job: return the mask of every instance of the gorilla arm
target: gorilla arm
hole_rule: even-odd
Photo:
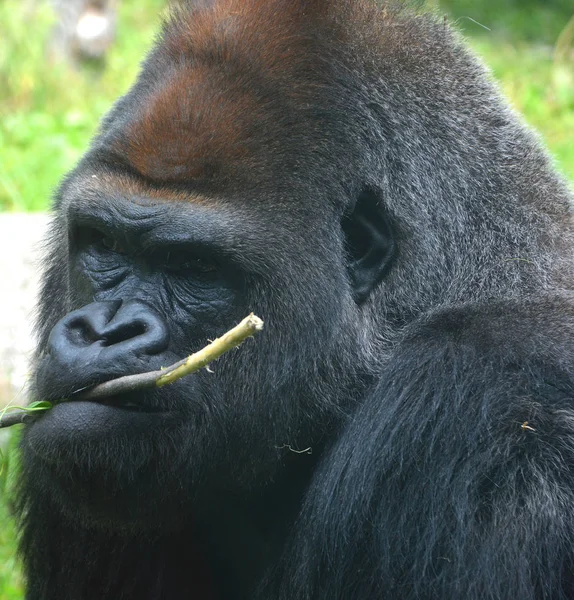
[[[571,598],[574,590],[572,577],[574,521],[571,508],[574,503],[574,482],[570,466],[574,463],[574,412],[572,408],[574,351],[571,301],[558,298],[524,304],[502,302],[442,309],[412,325],[367,402],[361,405],[321,467],[301,514],[301,521],[284,566],[291,575],[290,585],[283,579],[278,598],[439,598],[447,600]]]

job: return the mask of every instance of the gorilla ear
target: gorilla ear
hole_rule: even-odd
[[[387,215],[376,193],[372,190],[367,189],[362,191],[351,213],[345,215],[342,224],[348,261],[347,265],[356,303],[361,304],[366,300],[373,289],[383,278],[389,268],[394,254],[395,246],[394,233]]]

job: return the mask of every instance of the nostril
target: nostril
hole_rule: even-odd
[[[68,321],[66,329],[68,338],[71,343],[77,345],[84,345],[94,343],[98,338],[98,336],[90,322],[82,316],[78,316]]]
[[[103,334],[102,339],[105,346],[110,346],[145,334],[149,331],[149,326],[147,322],[143,320],[137,320],[123,324],[119,327]]]
[[[65,316],[55,325],[50,334],[45,355],[40,362],[37,373],[37,389],[41,396],[50,399],[65,397],[73,390],[118,376],[147,370],[148,360],[168,350],[170,337],[167,322],[156,310],[145,302],[132,300],[124,302],[100,302],[92,303]]]
[[[165,350],[169,342],[169,333],[166,322],[151,306],[141,300],[132,300],[124,303],[101,333],[101,338],[105,346],[109,348],[116,345],[119,352],[121,346],[123,352],[142,354],[156,354]]]
[[[103,339],[103,336],[101,332],[101,324],[96,323],[88,317],[82,315],[78,315],[68,321],[65,327],[66,337],[71,344],[82,346],[92,344]]]
[[[60,322],[54,329],[54,338],[60,336],[73,346],[86,346],[102,340],[104,331],[109,323],[114,317],[121,306],[122,300],[118,301],[110,301],[92,304],[71,313]]]

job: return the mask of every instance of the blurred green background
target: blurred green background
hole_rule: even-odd
[[[136,75],[139,61],[150,46],[165,8],[165,0],[143,0],[120,3],[116,41],[109,51],[104,71],[88,67],[78,68],[48,58],[46,49],[55,23],[55,16],[46,2],[41,0],[0,0],[0,211],[33,211],[46,209],[52,192],[59,179],[78,159],[95,130],[99,119],[117,97],[126,91]],[[574,4],[571,0],[427,0],[429,4],[448,14],[490,66],[514,105],[542,135],[564,173],[574,181]],[[14,529],[9,519],[5,493],[8,453],[4,445],[3,471],[0,475],[0,572],[0,600],[22,600],[21,579],[14,556]]]

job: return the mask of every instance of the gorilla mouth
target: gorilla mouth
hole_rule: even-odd
[[[134,402],[133,399],[120,396],[110,396],[110,397],[98,399],[91,402],[113,408],[130,412],[145,413],[160,413],[165,411],[156,406],[145,405],[140,402]]]

